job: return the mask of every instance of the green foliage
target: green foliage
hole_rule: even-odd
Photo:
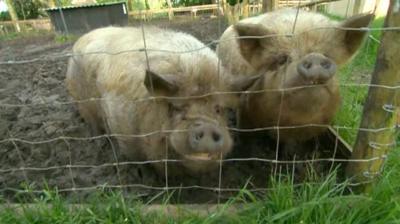
[[[45,12],[42,10],[48,6],[41,1],[39,0],[13,0],[12,3],[19,19],[21,20],[32,19],[37,19],[35,18],[46,16]],[[4,21],[11,20],[11,18],[9,14],[9,12],[1,12],[0,15],[0,21]]]
[[[18,18],[23,20],[28,19],[33,19],[37,18],[41,15],[45,15],[39,10],[47,6],[40,1],[38,0],[14,0],[12,4],[13,4],[17,14]]]
[[[227,1],[229,5],[234,6],[235,5],[243,2],[243,0],[229,0]]]
[[[96,0],[97,3],[109,3],[120,2],[123,0]]]
[[[173,7],[186,6],[201,5],[208,4],[212,4],[212,1],[210,0],[172,0],[172,3]]]
[[[55,0],[56,6],[68,6],[72,4],[72,2],[71,4],[72,0]]]
[[[7,12],[0,12],[0,21],[4,21],[11,20],[10,14]]]
[[[148,0],[145,0],[145,9],[149,10],[150,9],[150,5]]]
[[[355,143],[358,128],[361,121],[363,106],[366,99],[371,74],[375,65],[376,57],[379,47],[379,43],[368,38],[353,60],[345,66],[339,71],[339,75],[340,83],[345,84],[355,84],[351,86],[341,86],[342,105],[336,116],[334,123],[338,126],[350,127],[352,129],[345,129],[339,130],[342,137],[351,144]],[[379,18],[373,22],[372,27],[382,27],[385,18]],[[369,34],[379,41],[381,35],[381,31],[373,31]]]
[[[137,10],[154,9],[160,9],[163,7],[167,5],[167,4],[165,0],[161,1],[157,0],[132,0],[132,9],[130,10]]]
[[[147,8],[145,4],[145,1],[143,0],[132,0],[132,10],[143,10]]]

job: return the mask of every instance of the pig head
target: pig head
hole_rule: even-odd
[[[271,129],[270,133],[281,141],[296,140],[304,141],[320,134],[332,120],[340,104],[340,98],[337,73],[338,67],[350,60],[360,46],[366,33],[357,28],[367,27],[373,18],[372,14],[357,15],[342,22],[333,21],[322,15],[310,12],[291,10],[280,10],[242,21],[236,25],[228,28],[221,38],[221,42],[218,48],[218,54],[224,66],[230,69],[233,74],[259,74],[263,77],[249,89],[257,93],[243,94],[240,116],[240,127],[245,128],[262,128]],[[271,130],[279,125],[279,131]]]

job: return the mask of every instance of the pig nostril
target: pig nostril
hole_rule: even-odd
[[[312,63],[308,61],[304,61],[302,64],[304,68],[309,69],[312,67]]]
[[[221,135],[220,134],[216,132],[212,132],[212,138],[215,142],[219,142],[221,138]]]
[[[204,134],[205,133],[201,131],[201,132],[196,133],[194,137],[195,139],[195,140],[199,141],[203,138]]]
[[[325,60],[320,63],[321,67],[323,67],[325,69],[330,69],[331,65],[332,65],[330,61],[329,60]]]

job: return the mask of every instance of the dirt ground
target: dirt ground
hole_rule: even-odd
[[[157,175],[150,165],[129,165],[107,166],[102,164],[129,161],[118,153],[118,147],[112,140],[105,138],[90,140],[63,140],[47,141],[61,136],[90,137],[89,127],[80,117],[74,105],[56,103],[70,101],[63,82],[66,73],[67,57],[57,58],[51,56],[70,52],[72,43],[58,43],[54,41],[54,35],[43,35],[38,37],[26,38],[0,43],[0,61],[31,59],[41,57],[47,57],[47,59],[29,63],[0,65],[0,190],[5,198],[13,200],[17,189],[41,190],[47,188],[57,188],[67,195],[73,195],[84,198],[93,190],[93,186],[131,185],[123,189],[127,194],[135,193],[148,199],[154,196],[160,190],[144,188],[136,185],[145,185],[162,188],[167,185],[164,176]],[[221,188],[241,188],[246,185],[249,189],[266,187],[273,165],[260,161],[226,162],[222,165]],[[225,23],[216,19],[203,19],[189,21],[151,21],[152,25],[186,31],[206,43],[219,38],[219,30],[223,31],[226,27]],[[267,139],[259,139],[250,143],[237,143],[235,149],[229,158],[242,157],[275,158],[275,142]],[[212,188],[219,188],[219,170],[212,173],[199,176],[168,177],[168,187],[202,186]],[[177,202],[216,202],[218,191],[195,189],[176,190],[173,199]],[[235,192],[226,191],[220,194],[222,201]],[[90,165],[94,167],[85,166],[69,168],[69,164],[76,166],[81,165]],[[76,191],[68,191],[72,188],[84,188]],[[25,140],[12,141],[13,138]]]

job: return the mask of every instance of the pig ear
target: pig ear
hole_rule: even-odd
[[[259,90],[261,87],[262,82],[263,78],[263,75],[256,75],[252,76],[245,76],[234,79],[231,86],[232,91],[242,91],[255,90]]]
[[[363,41],[363,40],[367,33],[366,31],[354,30],[343,30],[339,32],[344,32],[344,39],[343,39],[345,47],[350,56],[354,54],[360,46]],[[340,26],[340,28],[356,28],[368,27],[370,23],[374,18],[374,14],[361,14],[352,17],[344,21]]]
[[[268,35],[274,35],[274,33],[263,26],[259,24],[238,24],[233,27],[237,32],[239,37],[237,40],[240,47],[240,51],[242,55],[246,60],[250,62],[252,58],[262,52],[264,47],[273,42],[274,38]],[[249,36],[253,36],[250,38],[245,38]]]
[[[145,74],[144,84],[148,91],[154,95],[161,95],[168,96],[173,94],[177,92],[178,91],[177,78],[175,75],[161,75],[157,74],[152,71],[148,70],[146,70],[146,76]]]

